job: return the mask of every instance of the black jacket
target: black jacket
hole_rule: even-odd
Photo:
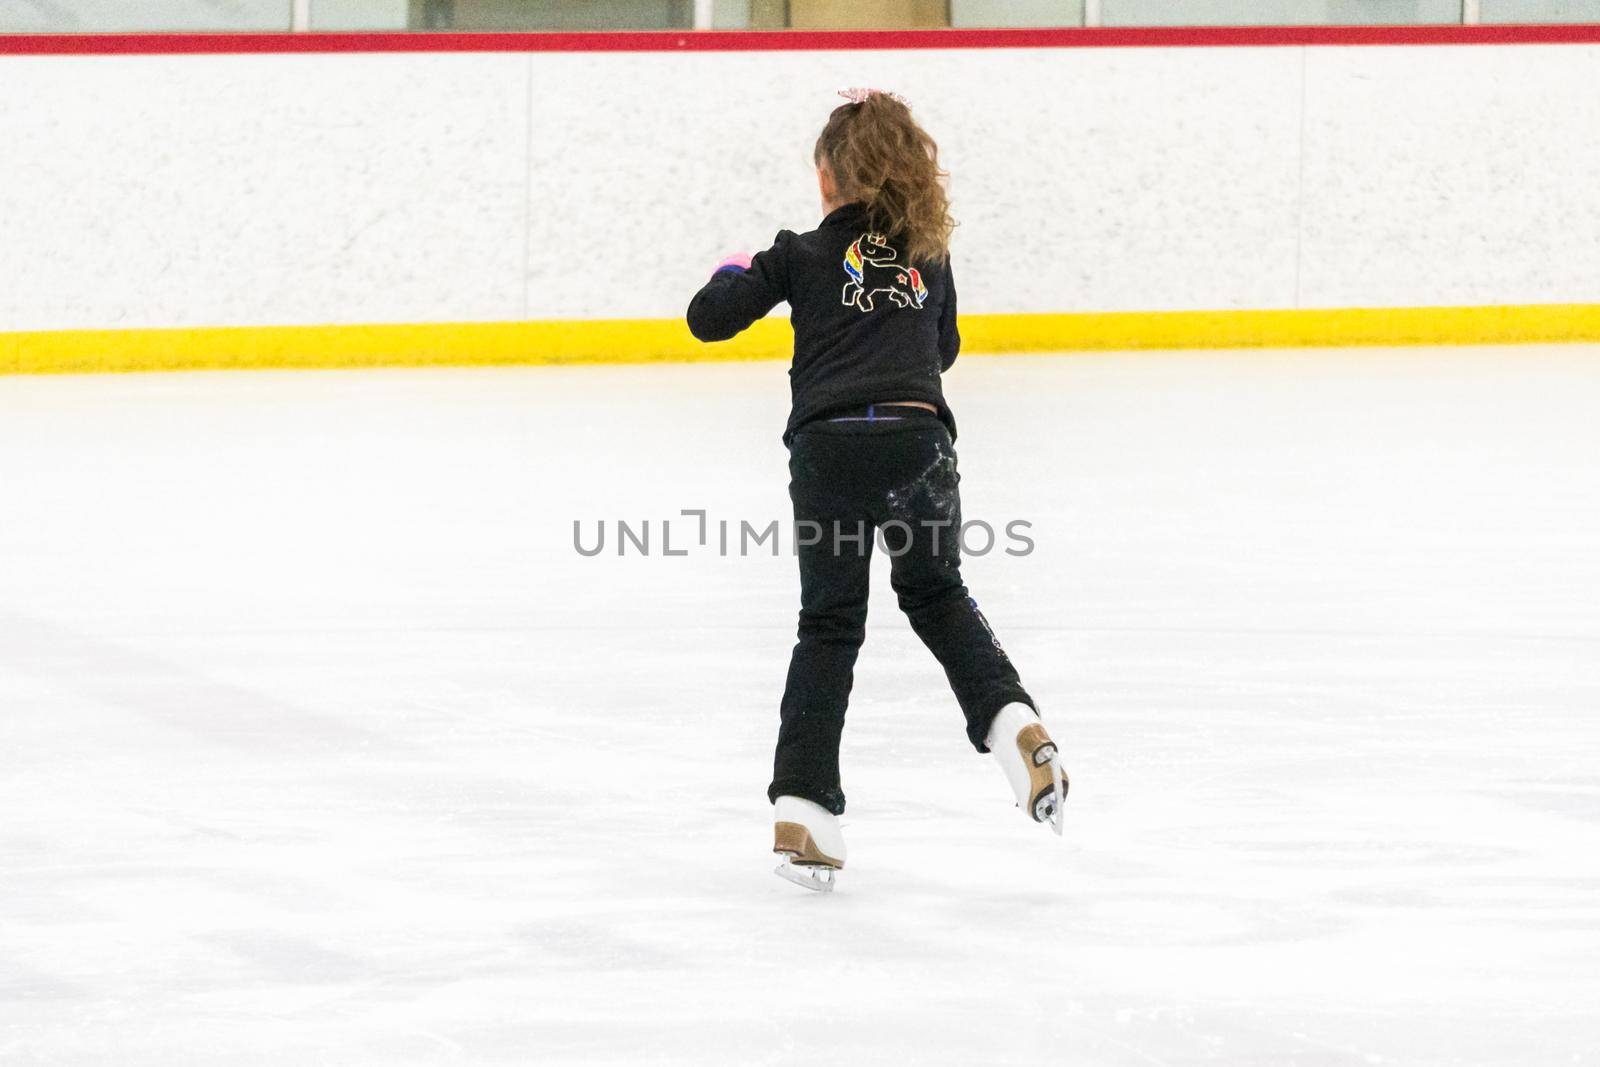
[[[721,268],[692,299],[687,314],[689,329],[702,342],[733,338],[784,300],[790,302],[794,344],[791,378],[792,410],[784,436],[786,444],[805,423],[842,411],[878,402],[917,400],[934,405],[954,438],[955,422],[942,394],[940,376],[956,359],[960,342],[956,321],[956,292],[948,263],[907,267],[904,252],[870,231],[864,205],[852,203],[830,213],[815,230],[802,234],[781,230],[772,248],[755,255],[750,269]]]

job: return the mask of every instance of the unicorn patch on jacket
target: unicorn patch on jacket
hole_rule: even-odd
[[[843,304],[857,308],[864,313],[874,311],[874,294],[886,293],[891,301],[900,308],[912,307],[920,310],[928,293],[917,268],[896,264],[897,253],[884,236],[876,233],[865,233],[846,249],[843,266],[850,279],[843,290]]]

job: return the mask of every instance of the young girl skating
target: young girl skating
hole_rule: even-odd
[[[847,854],[835,817],[845,810],[838,761],[841,734],[867,613],[870,554],[877,531],[891,560],[891,584],[914,630],[942,665],[965,717],[968,738],[980,753],[994,750],[1023,812],[1060,830],[1067,783],[1059,756],[1014,668],[961,580],[955,424],[940,384],[959,352],[955,290],[948,256],[952,222],[935,144],[896,95],[849,89],[817,139],[814,156],[825,218],[809,233],[780,232],[770,250],[724,261],[688,306],[688,326],[700,341],[726,341],[787,300],[794,334],[792,408],[786,429],[801,587],[798,639],[789,668],[769,799],[775,804],[775,851],[788,857],[777,873],[809,888],[830,890]]]

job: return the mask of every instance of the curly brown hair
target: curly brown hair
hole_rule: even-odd
[[[903,243],[909,260],[942,263],[948,259],[950,235],[956,224],[951,217],[944,182],[948,175],[939,168],[937,143],[916,122],[907,106],[890,94],[880,92],[834,109],[817,141],[813,160],[818,167],[827,164],[842,201],[865,203],[873,229]]]

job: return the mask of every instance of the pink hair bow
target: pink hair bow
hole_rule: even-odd
[[[873,95],[885,95],[898,102],[909,107],[909,101],[899,94],[885,90],[873,88],[846,88],[838,91],[838,95],[853,103],[860,104]]]

